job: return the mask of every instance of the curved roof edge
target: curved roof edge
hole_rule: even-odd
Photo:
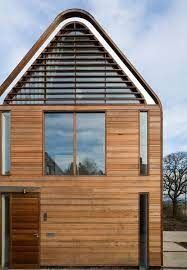
[[[17,76],[19,73],[25,66],[30,60],[32,57],[50,35],[60,23],[66,19],[73,17],[78,17],[83,18],[90,22],[110,46],[118,56],[121,60],[128,68],[139,82],[145,89],[153,99],[157,105],[158,103],[162,109],[162,106],[160,100],[156,94],[149,85],[143,78],[140,74],[132,64],[113,41],[90,13],[84,10],[74,8],[76,9],[69,9],[64,11],[59,14],[44,32],[37,41],[28,52],[14,69],[4,82],[2,84],[0,87],[0,95],[2,95]]]

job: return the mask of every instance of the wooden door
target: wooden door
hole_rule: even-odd
[[[35,269],[39,267],[40,251],[40,206],[39,193],[28,193],[24,194],[18,193],[14,193],[10,195],[10,268],[17,269],[15,268],[26,269]]]

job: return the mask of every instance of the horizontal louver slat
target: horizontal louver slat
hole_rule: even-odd
[[[87,28],[76,23],[68,25],[57,34],[32,65],[30,69],[24,74],[20,80],[5,99],[5,103],[12,104],[69,104],[101,104],[112,103],[116,104],[135,103],[145,103],[141,94],[128,77],[95,37]]]

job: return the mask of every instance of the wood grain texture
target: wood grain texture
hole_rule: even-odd
[[[13,269],[20,269],[18,268],[24,269],[28,268],[29,269],[37,269],[40,264],[40,241],[39,237],[40,233],[40,227],[39,223],[40,213],[40,205],[38,193],[26,194],[12,193],[10,196],[10,258],[9,267]]]
[[[144,106],[140,105],[114,106],[108,105],[104,106],[30,106],[28,111],[28,106],[5,106],[1,108],[11,109],[12,120],[11,139],[11,176],[2,176],[0,185],[41,187],[41,259],[40,264],[45,266],[50,265],[86,265],[114,265],[135,266],[139,264],[138,251],[139,247],[138,234],[139,221],[138,216],[138,198],[139,192],[149,192],[150,203],[149,208],[149,229],[150,265],[155,266],[161,265],[161,190],[161,114],[159,106]],[[42,116],[44,111],[102,111],[106,111],[106,163],[107,175],[101,176],[49,176],[43,175],[43,151]],[[139,112],[142,108],[149,111],[149,160],[150,164],[148,176],[139,176]],[[34,209],[31,203],[28,211],[32,215]],[[47,222],[43,218],[43,214],[47,212]],[[22,214],[22,209],[18,207],[17,211]]]
[[[1,192],[0,195],[0,231],[2,232],[2,201]],[[0,234],[0,259],[2,263],[2,234],[1,232]]]
[[[11,173],[13,175],[41,175],[42,163],[43,163],[42,158],[42,112],[39,110],[23,110],[21,109],[11,114],[11,164],[12,168]]]

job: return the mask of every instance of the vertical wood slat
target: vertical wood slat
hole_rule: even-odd
[[[77,173],[77,151],[76,136],[77,138],[76,133],[76,125],[77,127],[76,115],[77,114],[73,113],[73,174],[76,175]]]

